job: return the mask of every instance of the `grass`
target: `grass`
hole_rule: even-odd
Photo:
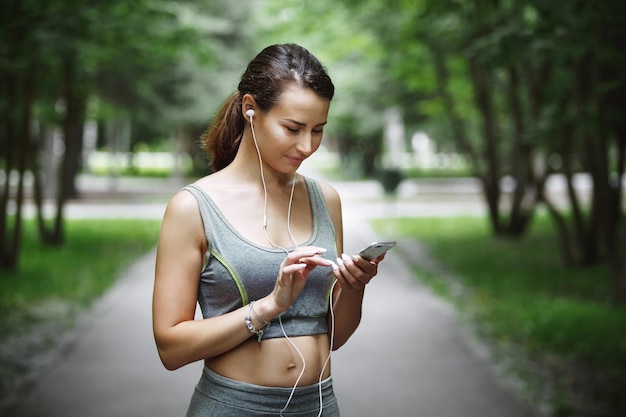
[[[473,175],[469,167],[449,168],[422,168],[417,167],[404,170],[404,173],[407,178],[422,178],[426,179],[439,178],[449,178],[470,177]]]
[[[20,266],[17,271],[2,271],[0,278],[0,313],[19,310],[50,299],[59,299],[69,303],[85,306],[102,294],[114,283],[122,269],[156,245],[160,221],[155,220],[114,220],[66,220],[66,244],[58,247],[44,247],[38,241],[34,223],[26,222],[24,226],[22,251]]]
[[[155,220],[66,220],[66,244],[58,247],[43,247],[38,240],[34,222],[30,220],[24,224],[23,239],[20,267],[14,272],[2,271],[0,277],[0,414],[4,414],[2,408],[13,401],[17,392],[29,383],[34,371],[50,364],[50,359],[58,357],[51,353],[60,346],[66,334],[73,329],[77,318],[100,296],[115,283],[122,270],[156,245],[160,221]]]
[[[618,400],[619,388],[626,385],[626,309],[612,306],[609,271],[603,266],[582,269],[566,268],[560,258],[557,241],[549,218],[537,218],[529,235],[522,239],[500,238],[491,235],[486,219],[469,217],[455,218],[418,218],[376,221],[374,227],[386,236],[402,236],[422,242],[445,269],[451,272],[454,278],[444,279],[441,271],[415,265],[416,273],[438,293],[454,302],[462,313],[475,322],[482,336],[497,346],[518,346],[530,357],[546,362],[575,363],[579,369],[592,369],[596,379],[589,381],[596,397],[607,403],[603,407],[624,410],[624,400]],[[574,406],[558,399],[562,404],[556,406],[556,415],[575,415]],[[573,385],[579,383],[577,375],[567,375]],[[596,415],[609,416],[598,411]]]
[[[119,176],[154,178],[168,178],[172,176],[172,168],[167,167],[163,168],[155,168],[133,167],[125,167],[116,170],[115,174]],[[104,167],[95,167],[90,170],[91,174],[102,176],[107,176],[111,175],[111,169]]]

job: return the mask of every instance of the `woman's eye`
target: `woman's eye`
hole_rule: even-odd
[[[299,127],[293,127],[285,126],[285,128],[289,133],[294,134],[298,134],[300,133],[302,129]],[[310,132],[315,135],[322,135],[323,133],[323,129],[314,129]]]

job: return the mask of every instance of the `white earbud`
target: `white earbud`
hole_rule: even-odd
[[[246,111],[246,115],[250,117],[250,118],[254,117],[255,111],[252,109],[250,109]]]

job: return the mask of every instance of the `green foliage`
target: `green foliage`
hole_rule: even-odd
[[[455,178],[472,177],[472,172],[468,166],[465,165],[458,168],[413,168],[405,170],[404,172],[407,178]]]
[[[215,100],[210,97],[224,97],[231,85],[223,80],[234,75],[227,72],[240,67],[244,61],[241,57],[251,53],[245,42],[251,34],[246,25],[249,9],[224,0],[207,3],[193,0],[181,1],[160,1],[140,0],[129,2],[110,0],[94,3],[71,0],[61,0],[52,2],[26,1],[6,3],[1,22],[6,34],[0,42],[0,70],[26,70],[32,67],[36,72],[37,117],[54,124],[63,105],[57,99],[67,65],[79,74],[84,88],[101,101],[91,108],[90,117],[107,119],[131,115],[136,123],[153,126],[168,133],[180,125],[200,123],[206,124],[211,113],[221,104],[222,98]],[[23,38],[13,51],[5,42],[11,39],[11,35]]]
[[[545,217],[538,219],[527,237],[522,240],[493,237],[485,219],[468,218],[420,218],[381,221],[387,234],[398,234],[423,241],[435,257],[445,264],[461,281],[462,286],[468,290],[458,301],[474,311],[493,338],[518,341],[530,347],[600,363],[608,361],[626,366],[626,336],[620,329],[626,321],[626,310],[613,307],[610,303],[611,293],[609,273],[605,265],[583,269],[568,269],[554,252],[556,241],[551,224]],[[454,285],[443,283],[451,297],[455,294]]]
[[[565,267],[553,250],[557,245],[551,223],[542,215],[534,223],[529,235],[524,240],[497,238],[491,234],[486,220],[472,217],[391,219],[374,222],[374,226],[383,233],[395,238],[404,237],[422,242],[443,267],[416,263],[413,255],[409,259],[417,273],[436,293],[453,301],[467,320],[471,321],[508,364],[514,363],[514,372],[524,379],[532,397],[549,401],[556,415],[614,416],[622,414],[626,406],[621,389],[626,382],[626,335],[623,330],[626,322],[626,309],[613,306],[610,302],[612,292],[608,268],[603,265],[578,270]],[[540,375],[552,375],[544,381],[535,373],[538,366]]]
[[[77,195],[75,179],[81,165],[85,122],[98,122],[98,140],[114,152],[130,152],[138,142],[150,142],[175,135],[180,141],[175,150],[188,153],[197,161],[199,130],[208,124],[212,114],[232,90],[232,83],[225,81],[234,67],[241,71],[251,31],[246,23],[250,9],[226,0],[209,2],[168,0],[155,2],[151,0],[82,2],[74,0],[44,2],[32,0],[8,0],[0,4],[0,166],[22,178],[27,171],[47,181],[46,188],[58,189],[56,206],[61,217],[63,205],[68,197]],[[20,240],[18,234],[8,235],[9,200],[20,210],[24,194],[16,190],[2,192],[0,201],[0,268],[12,268],[16,266]],[[60,221],[54,223],[53,231],[45,231],[51,241],[62,241],[63,232]],[[55,158],[43,157],[43,153],[55,148]],[[62,133],[62,143],[56,139]]]
[[[36,227],[33,221],[25,222],[22,264],[19,271],[3,271],[0,280],[0,312],[5,312],[34,305],[47,299],[59,299],[82,305],[86,305],[104,292],[117,278],[121,270],[156,245],[160,221],[117,220],[75,220],[67,221],[67,243],[60,247],[45,247],[36,239]]]

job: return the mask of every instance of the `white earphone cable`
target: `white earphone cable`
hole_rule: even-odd
[[[331,317],[330,342],[329,353],[320,372],[318,383],[319,396],[320,404],[320,409],[318,417],[321,417],[323,409],[322,379],[327,366],[330,361],[334,344],[335,318],[334,314],[333,295],[334,288],[338,280],[335,280],[331,287],[329,298],[329,309]]]
[[[259,160],[261,179],[264,191],[263,231],[267,240],[272,246],[283,250],[287,256],[290,252],[285,248],[273,242],[270,238],[267,232],[267,207],[268,199],[267,188],[264,175],[263,163],[254,128],[252,120],[254,113],[248,113],[253,140]],[[321,370],[318,382],[320,408],[318,417],[322,416],[323,408],[322,379],[326,368],[331,358],[332,350],[334,342],[334,334],[335,320],[332,300],[334,287],[337,281],[334,281],[331,288],[329,304],[331,319],[330,347],[328,356]],[[284,412],[287,409],[294,395],[298,385],[306,370],[306,361],[301,351],[286,333],[284,329],[281,316],[279,315],[278,320],[284,337],[297,352],[302,362],[302,369],[294,384],[287,401],[278,414],[282,417]],[[288,207],[287,220],[287,231],[295,250],[298,246],[297,243],[291,232],[290,224],[292,204],[294,195],[296,179],[296,173],[294,173]]]
[[[254,127],[252,121],[253,115],[250,115],[250,122],[251,130],[256,151],[259,159],[261,179],[264,191],[264,200],[263,223],[263,228],[265,236],[269,243],[275,247],[287,251],[282,246],[278,245],[271,240],[267,232],[267,210],[268,198],[262,159],[259,147],[257,141]],[[288,207],[287,222],[287,230],[290,238],[295,248],[297,248],[297,243],[291,232],[290,224],[291,212],[296,180],[296,173],[294,173]]]

